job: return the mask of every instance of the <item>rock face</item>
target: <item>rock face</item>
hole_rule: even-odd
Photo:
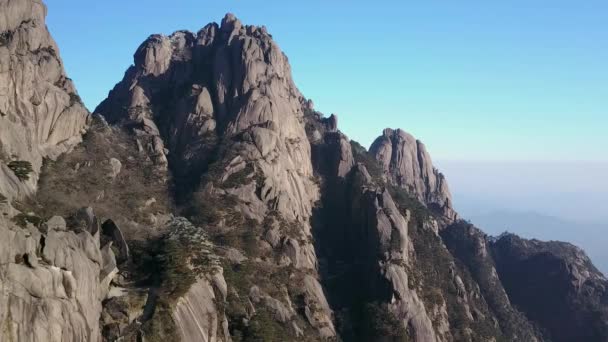
[[[403,339],[417,341],[470,341],[502,338],[531,341],[539,340],[525,317],[513,309],[507,299],[505,308],[485,299],[484,289],[455,256],[446,248],[438,234],[440,225],[425,206],[419,203],[415,195],[400,187],[387,187],[383,185],[383,173],[375,158],[356,143],[352,143],[341,133],[328,129],[323,118],[311,111],[307,116],[307,131],[313,147],[313,165],[323,179],[321,205],[313,225],[319,258],[324,266],[322,275],[331,307],[339,314],[341,338],[347,341],[366,341],[388,339]],[[502,296],[506,299],[505,291],[498,283]],[[516,330],[510,322],[518,319]]]
[[[389,309],[410,331],[416,341],[434,341],[438,340],[429,315],[424,304],[416,292],[410,288],[408,277],[408,266],[412,265],[410,256],[414,250],[408,234],[409,216],[404,217],[399,211],[388,190],[367,189],[363,188],[360,197],[353,197],[353,225],[360,224],[363,230],[362,234],[370,237],[369,244],[365,249],[378,266],[377,273],[381,276],[382,282],[373,286],[378,290],[382,289],[382,285],[388,286],[384,295],[388,297]],[[370,181],[364,167],[360,166],[355,172],[354,177],[361,177],[366,183]]]
[[[224,162],[232,162],[228,174],[248,163],[255,162],[256,168],[266,176],[261,202],[271,205],[288,219],[306,220],[317,197],[311,178],[310,148],[301,122],[303,113],[300,103],[302,97],[293,82],[287,59],[263,27],[244,26],[233,15],[226,15],[221,25],[213,24],[207,25],[197,33],[179,31],[169,36],[153,35],[140,46],[134,56],[135,64],[95,112],[103,115],[111,123],[123,122],[134,126],[143,146],[161,166],[170,163],[177,180],[187,182],[184,186],[191,188],[190,183],[197,182],[202,170],[208,167],[212,152],[218,144],[217,139],[232,140],[238,143],[240,159],[229,159]]]
[[[216,298],[213,285],[206,279],[199,279],[190,289],[186,295],[178,301],[174,314],[174,318],[180,335],[181,341],[198,341],[207,342],[226,341],[223,336],[229,336],[228,323],[225,317],[219,313],[216,304],[217,301],[225,300],[225,298]],[[215,281],[223,281],[223,278],[215,278],[220,280]],[[221,285],[225,289],[225,282]]]
[[[88,112],[81,102],[71,80],[66,76],[57,46],[45,26],[46,7],[41,1],[33,0],[14,1],[2,0],[0,4],[0,70],[0,163],[0,193],[9,198],[20,197],[31,193],[35,190],[42,161],[46,157],[53,158],[66,151],[79,142],[88,117]],[[31,163],[31,170],[26,177],[17,177],[9,166],[16,161]]]
[[[113,243],[113,245],[117,248],[118,252],[117,261],[120,263],[128,260],[129,256],[129,248],[127,243],[122,232],[114,222],[110,219],[103,223],[102,227],[102,231],[104,235],[108,237]]]
[[[510,298],[531,320],[548,331],[547,337],[554,341],[608,341],[608,296],[607,292],[608,281],[593,265],[585,253],[580,249],[567,243],[551,241],[547,242],[523,239],[511,234],[505,234],[490,243],[490,249],[496,263],[498,274]]]
[[[4,328],[0,332],[0,341],[101,341],[99,322],[102,305],[102,300],[106,297],[111,279],[117,272],[112,252],[106,248],[100,248],[99,234],[93,235],[80,227],[80,232],[67,228],[64,218],[54,217],[46,223],[47,232],[43,235],[30,223],[24,229],[0,217],[0,269],[0,285],[2,292],[0,299],[0,320]]]
[[[310,147],[303,122],[302,96],[292,81],[290,67],[286,58],[264,27],[246,26],[229,13],[219,24],[209,24],[196,33],[179,31],[169,36],[153,35],[138,48],[134,57],[134,64],[95,112],[105,117],[110,125],[120,125],[131,129],[143,151],[161,170],[170,170],[176,183],[177,201],[191,203],[188,212],[199,213],[211,202],[220,205],[228,200],[235,211],[228,217],[205,223],[219,236],[227,234],[252,236],[251,247],[257,255],[253,262],[258,267],[293,268],[291,276],[302,277],[310,272],[314,276],[307,278],[309,286],[302,294],[302,310],[311,312],[306,317],[290,318],[288,323],[297,328],[305,318],[322,337],[336,336],[331,313],[316,277],[317,263],[310,223],[314,203],[319,199],[319,190],[313,179]],[[280,297],[270,301],[260,301],[256,306],[267,307]],[[192,218],[200,223],[205,219]]]
[[[496,315],[500,322],[502,331],[510,340],[537,341],[544,339],[525,315],[517,310],[511,301],[501,277],[496,270],[496,265],[490,249],[490,241],[484,233],[472,225],[465,222],[460,221],[452,224],[440,232],[443,240],[452,254],[469,269],[473,278],[477,283],[489,307]]]
[[[380,163],[390,183],[406,189],[433,210],[439,213],[450,222],[456,219],[457,215],[452,206],[451,195],[445,177],[433,165],[430,156],[423,143],[404,131],[400,130],[385,129],[382,135],[375,140],[370,148],[370,152]]]

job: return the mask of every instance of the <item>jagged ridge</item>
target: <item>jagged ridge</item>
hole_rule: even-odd
[[[219,24],[209,24],[197,33],[179,31],[169,36],[153,35],[136,50],[133,65],[96,111],[97,115],[82,144],[44,167],[37,196],[20,204],[4,201],[0,207],[34,237],[55,235],[40,224],[56,213],[67,213],[81,205],[99,206],[104,223],[103,254],[112,255],[110,240],[117,247],[119,273],[105,272],[101,294],[90,290],[80,300],[90,304],[86,318],[101,324],[84,330],[71,320],[54,324],[62,339],[101,340],[265,341],[312,340],[378,341],[387,340],[424,341],[540,341],[559,338],[566,320],[592,316],[591,327],[582,323],[567,331],[569,338],[605,339],[605,280],[576,248],[506,237],[494,241],[461,220],[453,210],[446,180],[434,167],[423,144],[401,130],[385,130],[368,151],[338,131],[337,117],[323,118],[294,86],[287,59],[263,27],[244,26],[231,14]],[[545,263],[558,265],[556,282],[567,288],[567,297],[550,297],[560,307],[568,308],[557,325],[524,300],[539,293],[530,290],[515,271],[541,274]],[[13,255],[27,255],[28,265],[21,265],[25,273],[45,271],[31,256],[37,244],[18,244],[1,266],[14,268]],[[0,219],[3,234],[21,233],[14,224]],[[82,315],[79,310],[64,306],[64,315]],[[3,275],[2,284],[13,284],[16,277]],[[548,277],[529,278],[535,286]],[[11,296],[19,292],[11,287],[3,293]]]

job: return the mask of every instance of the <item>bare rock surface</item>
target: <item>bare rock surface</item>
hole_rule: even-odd
[[[196,341],[207,342],[230,341],[228,329],[228,323],[224,315],[218,311],[216,302],[225,300],[225,298],[217,298],[212,285],[206,278],[201,278],[191,287],[186,295],[179,299],[173,314],[176,325],[180,335],[181,341]]]
[[[79,232],[68,230],[62,217],[54,217],[46,223],[49,232],[42,234],[30,224],[23,229],[0,217],[0,268],[0,285],[2,292],[0,299],[0,320],[5,328],[0,331],[0,341],[101,341],[99,321],[103,300],[106,296],[111,278],[117,271],[111,254],[107,254],[100,247],[99,236],[95,237],[85,230]]]
[[[169,36],[153,35],[140,46],[134,56],[135,64],[95,112],[104,115],[110,123],[129,122],[133,123],[144,144],[154,160],[163,168],[170,162],[176,173],[182,177],[180,170],[203,168],[210,156],[210,149],[219,137],[237,141],[235,148],[247,163],[254,162],[256,167],[265,177],[262,201],[271,205],[288,219],[306,221],[319,192],[310,180],[312,173],[309,144],[302,124],[303,112],[300,102],[302,97],[293,82],[287,59],[268,33],[262,28],[242,25],[238,19],[228,15],[223,20],[221,25],[209,24],[196,33],[179,31]],[[174,89],[188,89],[185,93],[175,94]]]
[[[65,74],[58,47],[50,35],[45,25],[46,7],[40,0],[1,0],[0,5],[0,134],[2,138],[0,146],[0,193],[10,198],[31,194],[35,190],[43,157],[54,158],[61,153],[65,152],[79,142],[89,114],[79,98],[72,82]],[[12,171],[6,167],[13,161],[24,161],[30,163],[32,169],[27,178],[15,179]]]
[[[385,129],[382,135],[375,140],[370,148],[370,152],[380,163],[390,183],[406,189],[417,197],[421,202],[426,204],[432,209],[440,213],[450,222],[458,217],[453,208],[451,196],[445,177],[434,166],[424,144],[409,134],[401,130]]]

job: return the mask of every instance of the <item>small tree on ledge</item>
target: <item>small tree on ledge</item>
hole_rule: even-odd
[[[29,174],[33,172],[32,165],[29,161],[14,160],[14,161],[9,162],[7,166],[11,169],[16,176],[22,181],[26,181],[30,178]]]

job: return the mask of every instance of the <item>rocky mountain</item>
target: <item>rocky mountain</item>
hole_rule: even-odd
[[[0,247],[1,341],[530,341],[606,340],[605,293],[607,281],[591,264],[583,252],[568,244],[530,241],[512,237],[491,238],[459,218],[453,207],[446,179],[434,167],[424,145],[403,131],[386,129],[368,151],[340,132],[336,115],[325,117],[297,90],[287,59],[264,27],[248,26],[229,13],[219,24],[211,23],[196,33],[181,30],[168,36],[152,35],[137,48],[132,65],[89,120],[85,109],[67,124],[59,121],[53,131],[64,133],[53,152],[19,156],[32,164],[32,180],[19,179],[20,171],[6,159],[1,162],[8,176],[1,182],[32,191],[13,191],[2,187],[0,228],[4,243]],[[44,8],[37,0],[2,1],[3,13],[34,14],[37,30],[44,26]],[[56,107],[42,106],[32,112],[17,104],[23,114],[19,133],[41,124],[37,118],[52,117]],[[7,135],[2,130],[2,146],[35,150]],[[554,317],[541,308],[546,302],[561,313]],[[20,63],[9,70],[16,73],[32,70]],[[544,291],[548,286],[564,290]]]
[[[40,1],[23,1],[1,0],[0,5],[0,134],[0,191],[5,197],[12,198],[32,194],[35,188],[43,158],[53,159],[79,142],[89,114],[80,99],[71,80],[66,76],[57,46],[45,26],[46,6]]]
[[[456,220],[459,215],[453,210],[451,195],[445,177],[434,166],[424,144],[403,130],[385,129],[382,135],[375,140],[371,146],[369,151],[381,165],[389,183],[405,189],[449,222]]]
[[[600,341],[607,340],[608,328],[605,323],[608,317],[606,279],[593,265],[585,253],[578,247],[562,242],[543,242],[523,239],[513,234],[504,234],[490,244],[498,273],[512,301],[516,305],[529,317],[547,330],[547,337],[554,341],[571,341],[575,340]],[[539,274],[539,268],[545,271]]]

